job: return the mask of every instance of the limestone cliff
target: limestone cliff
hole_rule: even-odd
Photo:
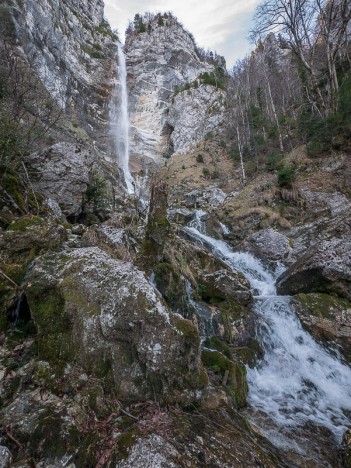
[[[28,60],[32,64],[45,87],[74,124],[84,128],[98,143],[100,147],[105,147],[100,137],[108,134],[109,116],[109,104],[115,71],[115,42],[117,38],[104,18],[104,5],[102,0],[91,0],[84,2],[73,0],[66,1],[32,0],[22,1],[15,0],[11,3],[19,44]]]
[[[154,15],[137,16],[133,25],[127,30],[126,47],[130,101],[131,135],[131,157],[149,158],[157,163],[161,162],[163,157],[168,157],[174,153],[185,152],[202,139],[207,133],[220,124],[223,117],[222,113],[225,95],[220,82],[225,74],[225,60],[221,57],[206,56],[198,50],[193,38],[173,16],[167,14],[163,15]]]

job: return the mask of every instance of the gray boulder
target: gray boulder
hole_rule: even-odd
[[[294,295],[300,293],[307,293],[320,292],[333,293],[350,300],[351,298],[351,241],[347,239],[334,239],[321,241],[316,247],[312,247],[277,279],[277,289],[279,294],[287,294]]]
[[[291,263],[292,248],[291,248],[289,240],[287,237],[271,228],[268,228],[254,233],[247,238],[244,244],[244,249],[249,251],[259,258],[270,261],[280,261],[286,263]]]

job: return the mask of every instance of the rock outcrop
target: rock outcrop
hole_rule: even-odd
[[[143,274],[130,264],[115,260],[97,248],[85,248],[44,257],[35,264],[29,278],[26,292],[30,309],[38,330],[39,357],[50,362],[77,363],[95,375],[113,381],[112,386],[122,400],[143,400],[156,397],[163,401],[178,401],[184,403],[199,399],[207,382],[207,377],[201,365],[199,348],[200,342],[198,332],[192,323],[169,312]]]
[[[351,363],[351,304],[348,300],[321,293],[317,293],[305,294],[301,293],[293,297],[291,301],[292,307],[299,318],[304,328],[317,340],[322,343],[333,347],[337,347],[347,360]]]
[[[192,37],[172,15],[163,15],[138,17],[127,32],[126,47],[129,91],[130,93],[131,133],[131,154],[161,163],[163,157],[168,157],[174,152],[183,152],[204,138],[204,136],[221,122],[225,93],[216,82],[215,74],[220,73],[222,81],[225,70],[225,63],[221,57],[209,60],[201,55]],[[213,74],[213,85],[206,85],[207,81]]]
[[[320,292],[333,293],[350,300],[351,298],[351,242],[347,238],[343,239],[338,239],[326,240],[311,248],[277,279],[277,289],[279,294],[291,294]]]
[[[77,144],[62,142],[54,145],[44,150],[29,155],[26,160],[33,173],[32,180],[32,184],[37,191],[42,193],[47,199],[51,199],[58,204],[62,211],[67,216],[77,216],[81,213],[83,201],[83,197],[87,189],[89,180],[88,165],[91,155],[87,149]]]

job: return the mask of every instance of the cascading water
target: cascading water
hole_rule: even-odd
[[[233,270],[242,272],[249,282],[254,292],[254,306],[258,317],[257,338],[265,352],[263,360],[253,369],[247,368],[247,375],[249,386],[249,402],[257,414],[264,415],[272,422],[276,429],[264,431],[272,442],[288,449],[289,431],[307,424],[327,427],[340,442],[343,433],[350,424],[351,396],[351,369],[332,354],[317,343],[302,327],[290,306],[289,297],[277,296],[275,286],[276,277],[283,271],[281,267],[273,274],[265,268],[261,262],[248,253],[233,252],[224,241],[214,239],[206,235],[201,220],[202,212],[198,212],[195,219],[184,229],[195,239],[211,250],[213,254],[230,266]],[[286,437],[279,433],[282,427],[285,431]],[[255,422],[260,426],[262,418]]]
[[[127,74],[125,54],[124,53],[122,44],[118,43],[118,76],[119,80],[118,84],[119,88],[119,99],[115,119],[116,123],[114,131],[117,150],[119,160],[119,164],[124,174],[127,191],[130,194],[134,193],[133,177],[132,176],[129,169],[129,126],[128,103]]]

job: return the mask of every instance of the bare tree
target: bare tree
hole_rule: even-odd
[[[306,78],[306,95],[314,112],[321,116],[327,114],[327,106],[319,85],[317,69],[315,65],[319,35],[315,33],[315,27],[318,14],[318,9],[315,0],[267,0],[258,6],[255,15],[255,26],[251,33],[252,38],[256,40],[269,33],[273,32],[279,35],[281,42],[293,52],[303,68]]]

